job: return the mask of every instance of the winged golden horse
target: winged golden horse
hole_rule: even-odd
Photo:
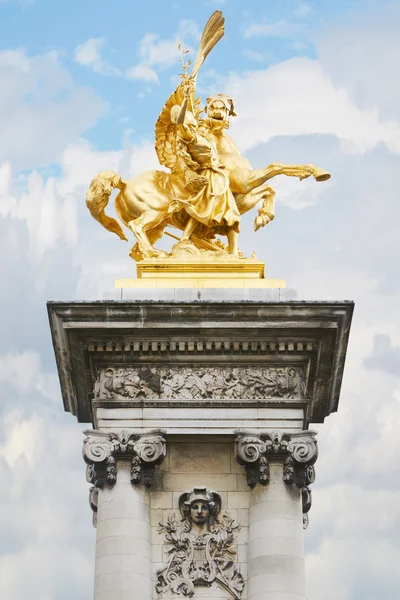
[[[204,28],[196,58],[190,76],[187,71],[190,62],[185,64],[181,83],[165,103],[155,127],[155,147],[159,161],[170,172],[158,170],[147,171],[125,181],[115,171],[103,171],[94,177],[87,192],[86,203],[92,216],[108,230],[127,240],[121,224],[104,213],[113,189],[120,190],[115,199],[115,209],[121,221],[135,235],[136,243],[129,254],[135,259],[168,256],[166,252],[155,248],[154,244],[163,234],[168,225],[184,232],[178,244],[189,244],[196,249],[206,249],[221,253],[238,254],[238,237],[240,216],[261,202],[254,224],[255,231],[274,219],[274,190],[266,183],[273,177],[282,174],[303,179],[312,175],[318,182],[330,178],[329,173],[312,165],[295,165],[271,164],[264,169],[254,170],[248,160],[241,156],[235,144],[226,132],[230,124],[230,117],[235,116],[233,99],[223,94],[209,96],[204,110],[205,116],[201,118],[200,98],[195,98],[196,79],[199,70],[211,50],[224,35],[224,18],[221,11],[215,11]],[[227,247],[216,239],[216,235],[227,235]]]

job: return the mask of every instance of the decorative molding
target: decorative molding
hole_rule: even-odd
[[[93,514],[92,515],[92,523],[95,528],[97,527],[97,520],[98,500],[98,496],[99,488],[95,486],[92,486],[89,490],[89,504]]]
[[[286,485],[294,485],[302,490],[303,522],[304,529],[308,526],[308,513],[311,507],[311,491],[308,486],[315,481],[315,470],[314,465],[318,457],[318,448],[316,438],[316,432],[307,430],[297,433],[274,432],[257,434],[250,432],[239,432],[235,442],[235,454],[237,462],[245,467],[247,482],[250,488],[254,488],[258,483],[266,486],[269,482],[269,457],[281,458],[283,462],[283,480]]]
[[[220,495],[205,488],[196,488],[181,495],[178,503],[183,520],[178,521],[173,513],[169,516],[166,524],[160,524],[159,532],[165,534],[165,543],[168,547],[169,560],[167,564],[157,571],[156,591],[162,595],[169,593],[191,597],[195,594],[195,586],[211,587],[214,582],[230,593],[235,600],[240,600],[245,581],[233,562],[236,557],[236,539],[240,526],[225,512],[220,520],[221,500]]]
[[[253,366],[249,367],[209,366],[175,366],[170,368],[161,366],[154,367],[142,366],[140,367],[108,367],[100,370],[95,386],[95,398],[108,400],[117,399],[154,399],[158,398],[171,399],[242,399],[247,400],[276,398],[301,400],[305,398],[305,382],[303,369],[299,367]]]
[[[302,501],[303,523],[303,529],[307,529],[309,522],[308,512],[310,511],[312,504],[312,494],[311,490],[307,487],[305,487],[302,491]]]
[[[84,432],[86,436],[83,443],[83,457],[87,465],[86,470],[86,480],[93,485],[89,491],[89,502],[93,512],[93,523],[96,527],[97,517],[97,505],[98,491],[106,486],[113,486],[117,480],[117,459],[125,456],[131,458],[131,482],[135,485],[139,485],[142,481],[146,488],[153,486],[155,475],[155,467],[163,462],[166,454],[166,442],[160,431],[153,431],[146,434],[138,434],[124,430],[120,432],[103,432],[95,430],[88,430]]]
[[[131,352],[141,354],[185,353],[192,354],[223,353],[262,353],[289,352],[304,353],[308,354],[314,351],[318,348],[318,344],[309,340],[301,341],[278,341],[242,340],[209,339],[198,341],[183,339],[171,341],[163,339],[159,340],[141,340],[118,342],[112,340],[91,342],[87,346],[87,351],[91,353],[111,352],[120,353]]]

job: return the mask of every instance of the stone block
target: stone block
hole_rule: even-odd
[[[103,520],[120,518],[137,519],[149,523],[150,519],[148,505],[142,502],[135,502],[130,499],[119,500],[119,498],[112,502],[108,502],[99,507],[98,521]]]
[[[241,525],[246,526],[250,525],[249,524],[249,510],[245,508],[246,509],[238,509],[237,514],[238,512],[238,521]]]
[[[250,491],[235,491],[233,492],[228,492],[228,509],[248,509],[250,504]]]
[[[136,555],[109,555],[101,557],[96,560],[96,576],[108,573],[130,573],[147,576],[150,576],[152,569],[152,561],[148,558]]]
[[[268,501],[280,501],[284,502],[287,501],[300,502],[300,490],[294,486],[282,484],[282,469],[277,476],[277,482],[271,481],[268,486],[258,485],[251,491],[252,497],[252,505],[254,506],[258,503],[262,503]],[[271,468],[271,478],[275,476]]]
[[[121,299],[125,301],[154,301],[169,302],[175,300],[175,288],[160,288],[156,289],[146,288],[120,288]]]
[[[152,547],[152,554],[151,552],[152,559],[152,563],[162,563],[163,561],[163,546],[159,544],[153,544]],[[154,571],[154,566],[153,569]]]
[[[171,492],[167,491],[161,492],[151,492],[150,496],[151,504],[151,509],[168,509],[173,507],[173,497]]]
[[[282,302],[292,301],[297,299],[298,295],[297,291],[293,288],[279,288],[279,301]]]
[[[123,555],[142,556],[151,559],[151,546],[150,539],[139,538],[135,538],[131,536],[124,535],[116,537],[117,536],[97,539],[96,546],[96,559],[109,555]]]
[[[266,519],[252,523],[250,520],[249,531],[249,542],[258,538],[262,535],[266,537],[279,536],[292,537],[301,540],[303,539],[303,532],[302,521],[286,519]]]
[[[248,486],[244,468],[242,466],[242,472],[236,475],[237,479],[237,490],[239,491],[248,492],[250,491],[250,487]]]
[[[131,536],[135,538],[139,538],[148,539],[150,526],[149,523],[136,519],[120,518],[116,518],[98,522],[97,527],[97,539],[119,536]]]
[[[251,595],[251,600],[306,600],[305,595],[294,592],[285,592],[274,591],[270,592],[263,592]],[[243,600],[243,595],[241,599]]]
[[[248,561],[248,544],[246,543],[244,544],[238,544],[238,546],[237,559],[239,563],[247,563]]]
[[[223,443],[211,443],[188,442],[186,443],[170,443],[170,469],[171,473],[230,473],[230,455],[232,447],[231,444]]]
[[[118,301],[122,299],[122,291],[123,290],[114,288],[114,289],[107,290],[103,292],[103,300],[110,301],[115,300],[113,301]]]
[[[132,600],[132,592],[128,591],[114,591],[112,596],[112,600]],[[110,592],[102,590],[95,590],[94,600],[110,600]],[[135,592],[135,600],[153,600],[153,596],[148,596],[147,594],[139,592]]]
[[[150,514],[150,522],[151,526],[158,526],[161,521],[162,523],[163,517],[163,510],[161,509],[151,509]]]
[[[249,532],[249,528],[244,526],[243,526],[238,533],[237,539],[237,543],[242,545],[243,544],[247,544],[248,542]]]
[[[152,526],[151,529],[151,543],[155,545],[162,545],[164,541],[164,536],[163,534],[159,532],[159,527],[158,525],[156,526]]]
[[[262,574],[251,577],[248,578],[248,597],[252,599],[255,594],[259,594],[267,592],[287,592],[300,594],[300,596],[305,594],[305,581],[304,577],[300,577],[282,572],[281,573],[267,574]]]
[[[267,519],[278,519],[301,520],[302,516],[302,512],[300,503],[288,501],[283,501],[279,499],[253,505],[250,510],[251,523]]]
[[[268,574],[273,575],[279,573],[284,573],[285,575],[293,575],[299,577],[304,577],[304,559],[296,556],[288,555],[273,555],[269,554],[252,558],[248,564],[248,577],[251,578],[261,574]]]
[[[176,474],[168,473],[164,475],[163,480],[164,491],[183,491],[200,486],[215,490],[218,490],[219,493],[223,491],[233,491],[237,489],[237,482],[235,474],[226,474],[204,473],[198,472],[200,473],[190,473],[184,474],[180,473]]]
[[[304,545],[302,539],[292,537],[276,535],[272,537],[260,537],[251,541],[248,548],[248,559],[251,560],[259,556],[268,555],[289,555],[303,558],[304,554]]]
[[[129,591],[132,597],[136,599],[141,593],[145,596],[152,597],[153,589],[151,577],[140,575],[133,573],[109,573],[95,576],[95,588],[97,595],[101,590],[101,593],[108,592],[110,598],[112,593],[114,597],[114,592]]]

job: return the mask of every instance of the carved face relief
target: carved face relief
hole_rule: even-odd
[[[198,525],[203,525],[207,523],[209,519],[210,513],[209,507],[207,503],[199,501],[195,501],[197,502],[192,503],[190,511],[190,517],[193,522]]]
[[[173,513],[169,517],[166,524],[160,524],[159,532],[165,535],[165,544],[168,548],[169,559],[166,565],[157,571],[157,592],[162,595],[176,594],[191,597],[195,594],[195,586],[208,587],[216,584],[228,591],[235,600],[239,600],[244,587],[243,578],[236,566],[236,539],[240,526],[225,512],[220,519],[221,498],[218,493],[202,488],[196,488],[181,495],[179,505],[183,519],[179,522]]]

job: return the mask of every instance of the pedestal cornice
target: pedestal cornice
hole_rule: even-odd
[[[194,374],[201,371],[225,369],[232,363],[247,374],[252,369],[271,370],[293,368],[302,374],[301,393],[288,390],[271,394],[262,392],[253,398],[244,398],[239,394],[217,398],[206,391],[190,399],[190,407],[254,406],[258,408],[277,407],[300,407],[304,409],[303,429],[311,422],[322,422],[326,416],[337,409],[353,306],[353,302],[262,302],[258,301],[140,302],[48,302],[48,310],[65,409],[75,415],[82,422],[91,422],[96,426],[96,411],[112,406],[141,408],[178,406],[185,398],[168,398],[161,389],[151,394],[126,395],[117,399],[101,391],[101,374],[108,370],[149,368],[160,380],[167,367],[179,375],[185,370]]]

